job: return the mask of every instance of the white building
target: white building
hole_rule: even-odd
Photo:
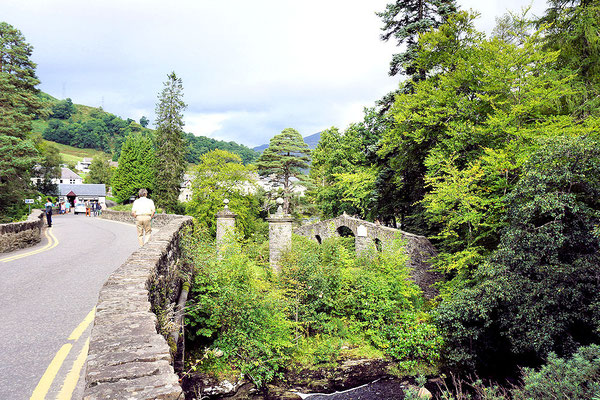
[[[61,167],[61,173],[60,178],[52,178],[51,181],[52,184],[83,184],[83,178],[77,174],[70,169],[65,167]],[[41,179],[43,178],[35,177],[31,179],[34,184],[39,183],[43,180]]]
[[[92,158],[83,158],[83,160],[78,162],[75,167],[78,171],[85,172],[85,173],[89,172],[89,168],[92,162]]]
[[[85,201],[98,202],[102,204],[104,209],[106,206],[106,189],[105,184],[58,184],[59,192],[59,201],[68,201],[73,206],[77,203],[84,203]]]
[[[178,199],[181,202],[187,202],[191,200],[192,198],[192,185],[193,175],[188,174],[184,174],[184,178],[182,183],[180,185],[180,193]]]

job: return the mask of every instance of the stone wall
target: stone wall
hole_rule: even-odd
[[[4,224],[0,224],[0,253],[7,252],[26,247],[32,246],[40,242],[41,238],[41,230],[44,224],[44,212],[41,210],[33,210],[26,221]]]
[[[131,255],[109,278],[100,291],[88,354],[84,400],[127,399],[183,399],[183,394],[173,367],[173,345],[169,345],[165,337],[157,332],[167,333],[170,316],[168,310],[173,308],[172,304],[177,300],[185,271],[180,262],[179,238],[181,229],[192,222],[192,217],[161,215],[158,220],[161,225],[160,231],[152,236],[149,242]],[[103,211],[103,218],[128,222],[134,222],[127,212]]]
[[[135,219],[130,212],[120,211],[114,211],[109,209],[107,210],[102,210],[101,218],[117,221],[135,224]],[[171,222],[175,218],[179,217],[178,215],[168,214],[155,214],[155,215],[152,221],[152,226],[159,228]]]

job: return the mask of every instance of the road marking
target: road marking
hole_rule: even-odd
[[[9,262],[26,257],[50,250],[57,246],[59,243],[58,239],[53,235],[50,227],[43,232],[48,240],[48,243],[43,247],[39,249],[29,252],[0,259],[0,262]]]
[[[29,400],[44,400],[46,395],[52,384],[59,370],[65,359],[69,353],[72,347],[72,343],[67,343],[61,347],[48,367],[39,382]]]
[[[83,347],[74,363],[72,368],[65,379],[63,386],[61,390],[55,400],[71,400],[73,392],[75,389],[81,375],[81,371],[85,363],[88,354],[89,348],[90,338],[88,337]]]
[[[44,400],[66,358],[73,347],[73,343],[77,342],[93,320],[95,316],[96,307],[94,307],[77,327],[73,330],[68,339],[68,340],[74,342],[63,345],[56,354],[43,375],[29,400]],[[63,383],[60,393],[58,395],[57,400],[70,400],[73,392],[79,380],[80,374],[86,359],[89,348],[89,336],[85,344],[73,364]]]
[[[71,334],[68,339],[69,340],[77,341],[81,335],[87,328],[89,325],[94,319],[96,308],[97,307],[94,307],[79,325],[79,326],[75,328]]]

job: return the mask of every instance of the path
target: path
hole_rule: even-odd
[[[48,235],[37,246],[10,253],[0,253],[0,347],[0,399],[20,400],[33,399],[55,399],[66,400],[71,398],[71,391],[79,379],[87,351],[85,346],[90,333],[93,317],[93,309],[100,289],[110,274],[138,247],[134,225],[120,223],[77,215],[54,215],[53,227],[45,230]],[[81,381],[72,398],[81,398]]]

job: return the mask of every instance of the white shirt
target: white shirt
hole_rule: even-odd
[[[155,212],[155,206],[153,200],[149,199],[146,197],[141,197],[134,201],[132,208],[132,213],[136,213],[136,216],[145,215],[152,216]]]

